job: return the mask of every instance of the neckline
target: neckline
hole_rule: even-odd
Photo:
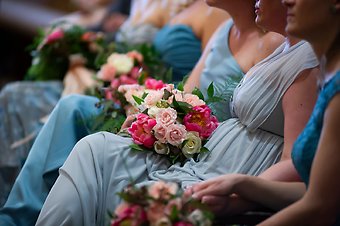
[[[234,24],[232,19],[231,19],[227,21],[224,28],[222,30],[223,34],[223,38],[224,42],[222,43],[226,44],[226,51],[227,51],[224,57],[231,59],[233,62],[243,74],[243,77],[246,73],[244,72],[232,53],[230,47],[230,38],[231,30]]]

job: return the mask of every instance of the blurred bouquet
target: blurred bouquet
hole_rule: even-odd
[[[114,133],[118,133],[125,119],[127,114],[135,113],[135,109],[131,106],[130,102],[126,100],[125,93],[118,87],[128,85],[137,86],[144,89],[142,85],[150,79],[153,72],[159,69],[159,73],[155,77],[165,80],[169,80],[171,77],[171,70],[166,70],[162,64],[154,51],[153,47],[144,44],[140,45],[133,45],[134,48],[123,43],[112,43],[100,56],[101,67],[97,74],[98,84],[86,93],[95,96],[100,99],[96,106],[102,109],[101,113],[90,120],[94,122],[92,128],[92,132],[102,131],[106,131]]]
[[[164,84],[156,89],[141,89],[136,87],[127,91],[125,95],[127,100],[141,112],[136,115],[136,119],[128,129],[128,132],[131,136],[134,142],[131,146],[132,149],[139,150],[150,150],[162,155],[167,156],[172,164],[179,162],[183,164],[188,158],[192,158],[196,159],[199,153],[209,151],[203,146],[209,137],[218,126],[218,121],[216,117],[212,115],[211,110],[204,101],[202,93],[196,88],[193,93],[184,93],[182,87],[176,90],[172,84]],[[151,87],[156,86],[151,84]]]
[[[91,69],[97,69],[96,62],[97,57],[100,52],[103,51],[104,45],[104,38],[102,33],[96,33],[88,31],[81,27],[64,22],[60,22],[55,24],[45,32],[41,31],[30,48],[32,49],[31,54],[33,58],[32,63],[26,75],[26,79],[31,80],[63,80],[64,77],[71,64],[82,64]]]
[[[122,192],[117,194],[125,201],[116,208],[111,221],[111,226],[138,226],[142,225],[149,226],[147,225],[158,226],[162,225],[171,226],[171,225],[178,226],[208,226],[212,225],[212,221],[213,215],[199,202],[190,198],[190,196],[186,195],[178,188],[177,184],[158,181],[148,187],[144,186],[140,188],[133,186],[129,186]]]

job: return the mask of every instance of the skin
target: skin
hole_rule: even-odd
[[[318,69],[309,69],[301,72],[297,79],[287,91],[283,97],[282,106],[285,118],[284,131],[284,147],[281,162],[271,167],[259,177],[253,177],[242,175],[224,175],[195,185],[189,192],[193,192],[193,196],[201,200],[211,206],[218,215],[240,213],[249,210],[255,209],[262,206],[278,210],[292,203],[303,196],[306,187],[301,183],[292,183],[282,182],[282,185],[277,185],[281,181],[295,181],[299,180],[297,173],[292,164],[290,157],[293,143],[306,124],[316,100],[317,93],[316,78],[318,73]],[[287,34],[285,30],[286,24],[286,10],[281,4],[279,0],[261,0],[256,2],[257,16],[256,20],[257,24],[267,30],[275,31],[286,36],[291,45],[295,44],[300,40]],[[286,187],[293,185],[291,189]],[[288,191],[283,195],[284,191]],[[284,186],[283,189],[278,189]]]
[[[194,7],[206,8],[211,9],[220,13],[224,11],[227,11],[233,20],[234,24],[231,31],[229,45],[234,57],[240,66],[243,72],[247,72],[254,65],[269,55],[284,41],[284,37],[278,33],[270,32],[265,32],[255,24],[254,20],[255,16],[254,10],[254,1],[250,0],[242,1],[238,1],[236,4],[231,1],[215,1],[207,0],[205,4],[203,1],[198,1]],[[215,32],[208,43],[199,61],[195,66],[183,89],[187,92],[191,92],[195,87],[199,87],[200,77],[205,66],[205,62],[208,55],[212,49],[211,47],[215,40],[215,36],[220,33],[220,29],[224,27],[224,22]],[[122,126],[122,129],[127,129],[135,119],[135,115],[130,115]],[[210,24],[211,17],[215,17],[212,11],[206,12],[211,15],[209,19],[200,17],[210,22],[204,22],[208,25]],[[175,18],[170,22],[174,23],[178,23],[179,19]],[[181,15],[178,16],[185,20]]]
[[[243,1],[228,1],[206,0],[206,2],[209,6],[218,8],[228,12],[233,20],[234,24],[231,30],[229,40],[229,47],[235,59],[238,63],[245,74],[250,68],[273,52],[283,41],[283,36],[273,32],[265,32],[255,24],[254,20],[255,16],[254,9],[254,1],[249,0]],[[204,68],[206,58],[211,51],[211,47],[214,42],[215,37],[213,36],[204,51],[197,65],[193,70],[184,87],[185,91],[190,92],[196,87],[199,87],[200,77]],[[214,34],[216,35],[219,33],[219,29]]]
[[[213,197],[209,199],[227,196],[231,200],[237,200],[237,196],[241,196],[245,199],[275,209],[284,209],[260,224],[260,226],[297,225],[321,225],[325,226],[333,224],[339,212],[340,206],[340,195],[338,191],[340,184],[338,169],[340,161],[339,149],[340,143],[338,136],[340,132],[340,120],[338,116],[340,113],[340,94],[337,94],[330,102],[326,110],[324,117],[323,126],[316,154],[311,171],[309,188],[305,192],[304,185],[300,182],[281,182],[266,180],[261,178],[242,175],[224,175],[203,183],[199,184],[193,188],[194,197],[204,200],[205,197]],[[288,14],[286,31],[290,34],[303,38],[310,42],[316,54],[320,58],[325,55],[327,61],[325,67],[326,79],[334,75],[340,68],[339,33],[339,17],[340,5],[339,1],[327,0],[323,1],[315,0],[285,0],[283,2],[288,9]],[[282,164],[291,172],[294,170],[291,161],[286,161]],[[329,12],[331,7],[337,10],[337,13]],[[234,202],[230,201],[228,207],[232,206]],[[320,34],[321,29],[323,31],[321,36]]]

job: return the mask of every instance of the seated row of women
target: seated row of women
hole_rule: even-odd
[[[192,71],[185,87],[186,91],[192,90],[194,86],[198,86],[203,90],[212,80],[216,84],[222,84],[231,76],[242,75],[242,80],[234,91],[232,100],[223,107],[222,111],[226,112],[224,120],[210,138],[206,146],[210,152],[199,155],[199,162],[189,161],[182,166],[176,164],[172,165],[158,155],[151,153],[135,153],[130,150],[131,139],[103,132],[81,138],[88,135],[87,120],[89,115],[98,114],[98,110],[94,108],[95,98],[80,96],[73,96],[62,99],[53,111],[49,119],[40,132],[17,179],[5,205],[0,212],[0,222],[9,225],[28,225],[35,224],[38,217],[37,225],[106,225],[105,212],[112,210],[120,203],[116,193],[129,184],[130,175],[122,166],[126,163],[139,185],[148,184],[158,180],[177,181],[183,188],[193,192],[193,196],[215,207],[216,214],[233,213],[255,208],[247,201],[254,201],[270,208],[281,209],[302,196],[305,192],[302,185],[285,200],[274,201],[285,188],[273,181],[296,181],[296,173],[289,159],[296,139],[306,125],[315,103],[318,90],[317,86],[318,60],[309,43],[292,37],[291,34],[307,39],[311,42],[318,57],[330,51],[332,54],[326,67],[328,74],[334,74],[339,68],[338,54],[336,42],[338,35],[338,24],[329,25],[338,18],[339,3],[334,3],[330,0],[326,2],[298,0],[284,0],[289,9],[295,9],[300,16],[295,18],[304,21],[302,16],[303,8],[312,6],[324,16],[316,29],[328,29],[329,38],[320,40],[311,35],[307,23],[295,23],[290,17],[286,28],[286,9],[279,0],[261,0],[256,2],[256,17],[254,13],[254,0],[245,1],[207,1],[208,4],[226,11],[232,19],[223,23],[210,40],[197,64]],[[336,139],[325,138],[331,147],[321,150],[316,167],[316,179],[311,179],[310,188],[306,193],[304,200],[311,196],[320,204],[326,204],[330,209],[325,221],[329,225],[334,224],[339,208],[339,198],[336,192],[337,185],[330,188],[333,182],[330,176],[318,173],[318,169],[335,177],[337,158],[330,157],[335,150]],[[311,166],[321,129],[313,120],[322,125],[323,114],[318,109],[294,147],[294,160],[304,180],[308,185]],[[313,220],[316,216],[305,210],[308,202],[302,202],[269,220],[268,226],[281,221],[279,225],[300,225],[291,211],[293,210]],[[328,103],[318,107],[324,110],[329,102],[339,91],[339,73],[331,80],[323,91],[322,102]],[[335,116],[339,108],[338,101],[333,104],[328,117],[333,121],[338,123]],[[263,177],[260,179],[240,180],[248,177],[241,175],[228,175],[215,179],[211,178],[225,174],[236,173]],[[210,12],[203,2],[198,0],[187,9],[202,8],[202,12]],[[322,197],[325,190],[328,197],[335,197],[335,202],[322,202],[316,197]],[[219,16],[212,16],[203,23],[209,28]],[[331,133],[339,130],[329,124],[325,133],[332,138]],[[268,194],[268,190],[273,193],[270,200],[263,196],[259,199],[257,193]],[[319,168],[325,165],[325,156],[330,163],[327,172]],[[316,181],[322,178],[325,185],[319,187]],[[314,139],[311,135],[319,134],[310,145],[307,139]],[[249,185],[256,184],[256,192],[249,189]],[[237,201],[235,205],[227,205],[233,198]],[[330,47],[320,47],[327,40]],[[290,219],[295,223],[285,224],[286,219]],[[306,153],[309,146],[313,151]],[[177,16],[184,15],[185,10]]]

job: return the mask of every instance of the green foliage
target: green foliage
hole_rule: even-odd
[[[36,38],[35,36],[33,43],[27,49],[31,51],[32,60],[32,64],[28,70],[25,79],[38,81],[39,80],[62,80],[70,66],[70,56],[75,55],[81,55],[85,60],[85,67],[92,69],[97,69],[96,60],[98,54],[102,49],[104,45],[104,40],[102,35],[92,33],[95,35],[93,40],[85,40],[84,37],[85,33],[91,34],[80,26],[67,24],[66,22],[61,22],[56,24],[55,24],[46,32],[39,30]],[[49,40],[50,35],[54,33],[56,30],[61,31],[63,35],[60,37],[53,40]]]

